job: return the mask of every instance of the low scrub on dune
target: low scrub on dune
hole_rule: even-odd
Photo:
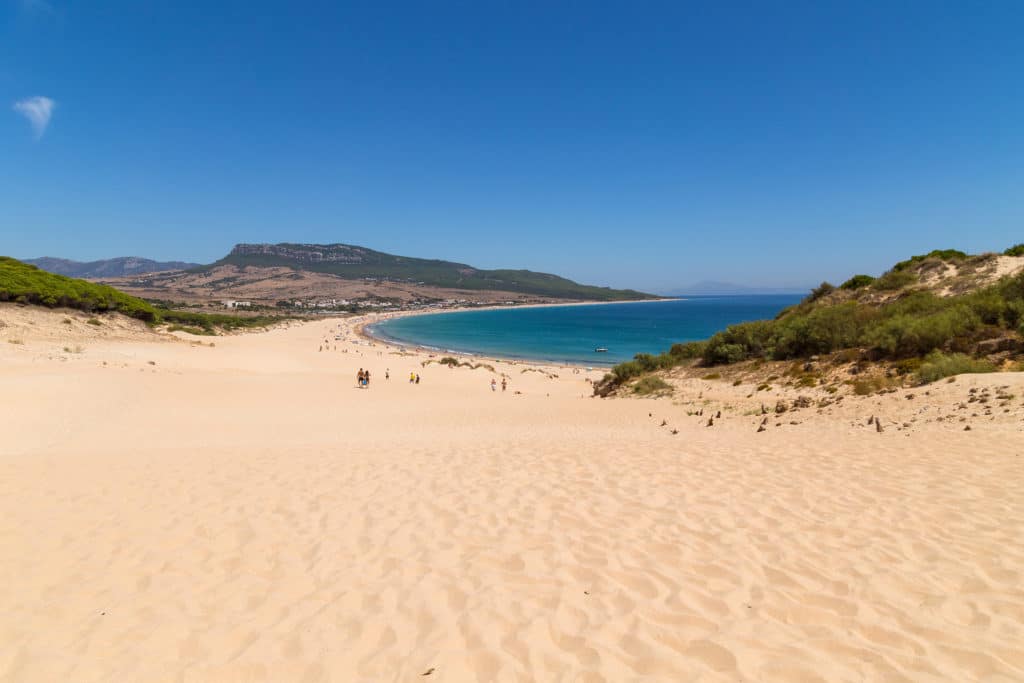
[[[198,336],[207,336],[215,334],[213,330],[204,328],[184,325],[179,325],[175,324],[168,327],[167,332],[183,332]]]
[[[240,316],[178,311],[162,308],[109,286],[51,273],[9,257],[0,256],[0,301],[37,305],[51,308],[64,307],[95,313],[117,312],[153,325],[163,323],[170,323],[173,329],[199,334],[212,335],[218,330],[231,330],[262,327],[284,319],[280,316]],[[85,321],[90,325],[101,326],[103,322],[94,317]]]
[[[650,375],[639,380],[633,387],[634,393],[640,395],[661,395],[671,393],[673,387],[658,376]]]
[[[841,285],[840,289],[847,290],[855,290],[870,286],[875,282],[876,278],[872,276],[863,274],[859,274],[852,277]]]
[[[494,366],[486,363],[474,363],[466,361],[460,361],[456,358],[447,356],[437,360],[431,359],[423,361],[421,364],[424,368],[432,363],[436,363],[447,366],[452,369],[460,367],[465,367],[474,370],[482,368],[491,372],[495,372]]]
[[[1006,338],[1020,347],[1019,340],[1024,334],[1024,272],[975,290],[946,297],[913,284],[918,281],[918,273],[950,263],[970,263],[985,257],[970,257],[957,250],[939,250],[901,262],[878,279],[856,275],[838,289],[824,282],[801,302],[784,310],[773,320],[754,321],[731,326],[704,341],[676,344],[660,355],[638,354],[634,359],[618,365],[595,386],[595,393],[603,396],[636,377],[691,362],[707,368],[752,360],[794,360],[851,349],[863,349],[869,359],[897,361],[923,358],[939,350],[963,366],[965,355],[982,347],[985,341]],[[927,377],[951,365],[934,355],[934,364],[924,371]],[[895,292],[880,298],[872,292]],[[975,363],[974,368],[992,367]]]
[[[899,262],[893,266],[892,271],[903,271],[920,264],[928,260],[933,260],[947,262],[959,262],[968,259],[968,254],[960,250],[954,249],[936,249],[926,254],[913,256],[906,260]]]
[[[917,376],[924,384],[955,375],[973,373],[983,373],[995,371],[995,367],[991,362],[981,359],[977,359],[961,353],[947,354],[939,351],[935,351],[926,356],[917,372]]]
[[[161,322],[169,323],[181,330],[195,334],[208,335],[216,334],[216,330],[231,331],[244,329],[263,328],[285,319],[280,316],[237,316],[225,314],[214,314],[194,312],[163,310],[158,308],[158,315]]]
[[[898,270],[894,268],[873,281],[872,286],[874,289],[882,291],[892,291],[901,289],[915,283],[918,278],[916,274],[911,271],[905,270]]]
[[[716,334],[686,355],[699,354],[703,364],[710,366],[733,363],[754,358],[781,360],[798,359],[854,347],[871,349],[877,358],[896,359],[920,356],[948,346],[957,351],[966,350],[981,340],[1008,332],[1020,333],[1024,315],[1024,273],[984,289],[958,296],[940,297],[929,291],[910,291],[891,301],[879,305],[850,301],[816,306],[803,302],[772,321],[760,321],[736,325]]]

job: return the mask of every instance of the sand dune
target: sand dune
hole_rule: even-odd
[[[17,322],[8,308],[0,312],[24,344],[1,343],[0,542],[0,680],[32,681],[1021,681],[1024,677],[1024,428],[1020,413],[1024,379],[1018,374],[966,377],[909,401],[902,394],[866,399],[757,434],[758,417],[741,408],[742,388],[694,383],[673,400],[592,400],[587,375],[556,368],[557,380],[504,362],[496,367],[512,378],[509,392],[490,392],[490,372],[419,365],[424,358],[333,339],[334,320],[215,340],[215,347],[139,336],[84,340],[81,352],[63,353],[59,317]],[[970,387],[1008,386],[1006,411],[971,418],[969,433],[959,421],[921,419],[902,429],[909,416],[950,411]],[[686,411],[700,391],[701,400],[734,406],[712,429]],[[862,425],[876,411],[899,425],[879,434]],[[373,370],[371,390],[354,388],[359,366]],[[422,374],[419,386],[407,382],[410,370]]]

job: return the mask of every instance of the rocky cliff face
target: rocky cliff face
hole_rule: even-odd
[[[333,245],[298,244],[243,244],[235,245],[230,255],[235,256],[264,256],[309,263],[325,263],[329,262],[344,263],[365,263],[370,252],[366,249],[359,247],[339,244]]]

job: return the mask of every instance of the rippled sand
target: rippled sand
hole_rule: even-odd
[[[584,375],[556,368],[557,380],[503,363],[513,382],[507,393],[489,391],[490,373],[419,366],[420,359],[332,340],[333,321],[215,340],[215,347],[134,339],[92,339],[80,353],[62,355],[46,334],[0,349],[0,605],[0,679],[14,681],[1018,681],[1024,678],[1024,437],[1020,415],[1012,411],[964,432],[960,424],[930,423],[910,431],[863,429],[855,406],[759,434],[755,416],[728,415],[711,429],[668,400],[591,400]],[[1021,375],[971,378],[972,386],[1011,385],[1016,412],[1024,390]],[[902,410],[907,402],[895,395],[862,410]],[[374,370],[370,391],[353,387],[359,366]],[[408,384],[409,370],[421,372],[421,385]]]

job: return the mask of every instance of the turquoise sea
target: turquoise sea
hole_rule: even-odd
[[[669,301],[481,310],[413,316],[383,321],[372,326],[368,331],[379,338],[446,351],[479,355],[599,365],[608,365],[631,359],[637,352],[659,353],[668,349],[673,343],[705,339],[733,323],[772,318],[782,309],[799,301],[799,295],[740,296],[696,297]],[[598,347],[609,349],[606,353],[594,352]]]

